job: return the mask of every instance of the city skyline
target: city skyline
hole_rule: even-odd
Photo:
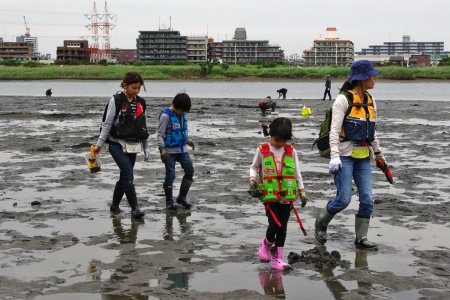
[[[324,39],[327,27],[333,27],[337,29],[340,39],[351,40],[357,52],[372,45],[381,45],[385,42],[401,42],[403,35],[411,35],[411,41],[422,42],[444,42],[445,52],[450,42],[450,37],[446,35],[440,24],[444,24],[447,19],[446,12],[450,5],[450,1],[440,0],[429,0],[426,5],[415,5],[403,0],[396,2],[381,0],[374,4],[362,3],[346,0],[327,0],[316,3],[310,3],[291,0],[270,1],[266,0],[244,2],[232,0],[211,4],[211,1],[197,0],[189,1],[175,0],[153,3],[142,0],[136,0],[129,4],[116,0],[108,0],[107,4],[109,13],[118,16],[110,22],[116,26],[110,32],[110,48],[135,49],[139,31],[170,27],[185,36],[203,36],[207,35],[217,41],[232,39],[236,27],[246,27],[248,40],[269,40],[270,44],[279,45],[287,57],[296,53],[301,56],[303,51],[312,48],[314,40]],[[9,5],[0,4],[1,17],[0,21],[1,27],[0,35],[7,41],[15,41],[15,37],[25,34],[25,24],[23,19],[25,15],[31,35],[38,37],[38,47],[41,54],[50,53],[54,58],[57,46],[62,46],[64,40],[75,39],[91,34],[85,26],[91,23],[85,15],[93,11],[94,1],[90,0],[63,3],[55,0],[29,1],[17,0]],[[105,1],[95,1],[98,13],[104,11]],[[432,22],[428,21],[431,14]],[[100,47],[103,41],[99,39]]]

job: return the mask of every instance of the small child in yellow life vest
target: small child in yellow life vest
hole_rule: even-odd
[[[263,131],[265,136],[270,135],[270,142],[261,144],[258,148],[254,156],[252,164],[250,168],[250,188],[249,193],[254,197],[258,197],[264,204],[269,225],[265,235],[261,241],[258,255],[261,261],[266,262],[272,261],[272,268],[280,270],[289,269],[290,265],[282,261],[283,250],[287,232],[287,224],[290,217],[290,212],[293,207],[293,203],[299,195],[303,207],[307,204],[307,200],[299,167],[297,152],[291,145],[287,143],[292,138],[292,124],[290,120],[286,118],[275,118],[269,126],[269,132],[267,132],[267,126],[263,125]]]

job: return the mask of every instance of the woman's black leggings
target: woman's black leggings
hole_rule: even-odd
[[[290,216],[290,212],[291,206],[290,204],[282,204],[275,202],[269,202],[264,205],[269,206],[269,209],[266,209],[266,216],[268,217],[268,221],[269,225],[266,232],[266,239],[270,242],[274,242],[276,247],[284,247],[287,231],[287,224],[289,220]],[[280,227],[277,223],[272,215],[271,210],[276,218],[282,226]]]

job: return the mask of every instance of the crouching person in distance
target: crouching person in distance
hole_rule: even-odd
[[[267,132],[267,126],[263,125],[263,131],[265,136],[270,135],[270,142],[261,144],[256,151],[250,170],[250,186],[249,193],[254,197],[258,197],[264,204],[267,218],[269,224],[265,235],[261,241],[258,255],[261,261],[267,262],[272,261],[272,268],[282,270],[290,268],[290,265],[282,261],[283,251],[287,233],[287,225],[292,207],[299,194],[300,196],[303,208],[306,204],[307,200],[299,167],[297,152],[291,145],[286,142],[292,138],[292,124],[290,120],[286,118],[275,118],[269,126],[269,132]]]
[[[175,168],[176,162],[179,162],[184,171],[184,175],[180,187],[179,193],[176,202],[184,208],[189,209],[192,205],[186,201],[187,194],[193,181],[194,169],[186,144],[192,147],[192,151],[196,147],[192,141],[188,139],[188,125],[186,113],[191,109],[191,99],[186,93],[179,93],[174,98],[171,106],[162,110],[159,117],[159,126],[157,136],[157,140],[162,162],[165,164],[166,172],[163,186],[166,198],[166,208],[172,210],[176,210],[177,206],[173,200],[173,183],[175,179]]]

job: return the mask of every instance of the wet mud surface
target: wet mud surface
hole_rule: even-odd
[[[84,156],[96,139],[106,98],[90,98],[0,97],[1,142],[0,157],[0,299],[324,299],[450,299],[449,209],[450,181],[449,135],[450,103],[427,101],[378,101],[378,132],[383,150],[394,175],[395,185],[390,185],[380,171],[374,168],[373,175],[374,211],[368,239],[379,245],[379,251],[371,252],[354,248],[354,216],[358,207],[356,186],[351,205],[332,220],[328,229],[329,239],[325,246],[315,244],[313,223],[323,207],[336,194],[333,179],[328,173],[328,162],[310,149],[325,112],[331,102],[318,100],[277,100],[279,116],[288,117],[293,121],[295,138],[292,142],[299,154],[306,192],[310,201],[305,208],[296,206],[308,234],[304,237],[292,213],[285,247],[284,260],[292,259],[293,270],[276,272],[256,258],[259,241],[265,232],[267,221],[262,206],[247,194],[248,170],[257,144],[268,140],[261,135],[260,120],[269,120],[275,116],[261,116],[255,107],[260,99],[193,99],[193,108],[189,114],[190,134],[196,145],[195,151],[190,151],[195,169],[194,183],[187,197],[193,205],[191,210],[165,211],[162,185],[165,172],[155,145],[158,112],[170,103],[171,99],[148,99],[151,158],[147,163],[139,154],[135,170],[135,181],[140,207],[147,214],[143,220],[133,220],[125,198],[120,205],[126,214],[114,217],[108,212],[118,169],[106,149],[101,154],[102,171],[93,175],[89,172]],[[312,116],[302,117],[300,111],[304,104],[312,109]],[[182,175],[178,167],[175,187],[179,187]]]

